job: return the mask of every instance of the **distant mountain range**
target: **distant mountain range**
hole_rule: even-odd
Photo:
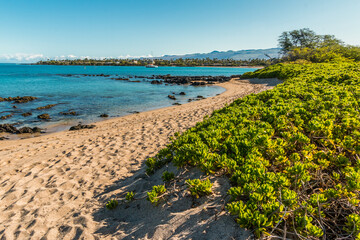
[[[200,59],[208,58],[213,59],[213,58],[222,59],[246,60],[259,58],[257,59],[264,59],[269,58],[264,54],[266,54],[273,58],[279,56],[279,54],[280,48],[270,48],[268,49],[253,49],[247,50],[231,51],[233,50],[227,51],[215,51],[208,53],[199,53],[180,55],[165,55],[161,57],[157,57],[155,58],[160,58],[166,60],[176,59],[180,58],[184,58],[195,59],[195,58]]]

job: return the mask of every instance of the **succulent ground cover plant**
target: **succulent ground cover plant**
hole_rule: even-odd
[[[109,200],[106,204],[106,208],[110,210],[111,210],[115,209],[118,205],[118,201],[116,199],[113,199]]]
[[[179,167],[189,166],[198,167],[208,174],[227,175],[233,185],[227,192],[232,197],[226,208],[234,216],[241,227],[252,229],[256,237],[282,237],[294,239],[360,239],[360,112],[360,64],[349,61],[322,63],[281,63],[250,73],[243,74],[242,78],[279,78],[285,82],[271,90],[239,99],[223,109],[215,111],[212,115],[184,133],[174,137],[171,143],[154,157],[147,160],[148,174],[170,162]]]
[[[148,192],[147,195],[148,195],[147,200],[151,202],[154,206],[158,205],[163,198],[164,193],[165,195],[166,189],[164,185],[156,185],[158,186],[153,186],[152,191]]]
[[[190,179],[186,181],[186,182],[188,186],[188,189],[191,195],[197,198],[201,197],[202,196],[208,195],[212,193],[212,191],[211,189],[213,184],[211,183],[209,179],[203,180],[197,179],[190,180],[192,179]]]

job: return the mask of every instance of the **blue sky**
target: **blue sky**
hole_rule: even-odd
[[[71,57],[109,57],[132,56],[160,56],[164,54],[183,54],[188,53],[248,49],[271,48],[277,46],[277,39],[281,32],[307,27],[319,34],[332,34],[349,44],[360,45],[360,0],[354,0],[202,0],[183,0],[179,1],[167,0],[102,0],[63,0],[59,1],[45,0],[0,0],[0,62],[13,61],[34,61],[40,58]]]

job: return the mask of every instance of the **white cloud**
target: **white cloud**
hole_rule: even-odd
[[[119,56],[116,58],[125,59],[131,59],[146,58],[150,58],[154,57],[150,54],[146,55],[136,56],[127,55],[123,56]]]
[[[77,56],[73,54],[56,56],[51,57],[47,56],[45,56],[42,54],[32,54],[20,53],[17,53],[13,54],[0,54],[0,62],[11,63],[33,63],[42,60],[46,60],[51,59],[55,60],[78,59],[86,59],[84,58],[92,59],[96,59],[115,58],[111,56],[105,57],[83,56]],[[153,56],[149,54],[150,55],[134,56],[128,55],[115,57],[117,58],[124,59],[129,59],[148,58],[152,58]]]
[[[43,54],[30,54],[20,53],[16,53],[14,54],[1,54],[0,57],[0,62],[35,62],[40,60],[44,60],[45,58]]]

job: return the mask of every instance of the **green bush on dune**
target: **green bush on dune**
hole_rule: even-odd
[[[233,198],[227,206],[228,211],[237,217],[237,222],[243,227],[253,229],[256,236],[285,234],[291,238],[318,238],[324,235],[328,238],[350,235],[360,237],[359,195],[360,185],[360,117],[359,113],[360,97],[360,64],[352,62],[333,62],[304,64],[284,63],[242,75],[245,78],[268,78],[277,77],[285,82],[272,90],[257,94],[253,94],[235,101],[230,105],[213,113],[211,117],[206,119],[176,138],[167,148],[163,150],[152,160],[153,171],[171,160],[176,166],[197,166],[208,174],[221,173],[228,175],[233,185],[227,193]]]
[[[149,174],[170,162],[179,167],[191,166],[201,168],[206,174],[227,175],[233,186],[227,191],[231,198],[226,210],[233,214],[241,227],[252,229],[256,237],[275,236],[296,239],[360,239],[360,73],[360,48],[344,45],[332,36],[319,36],[307,29],[302,30],[308,33],[306,40],[295,31],[282,35],[287,47],[282,62],[256,71],[243,74],[241,78],[277,78],[285,81],[271,90],[237,99],[227,107],[216,111],[209,117],[184,133],[175,137],[170,144],[147,162]]]

